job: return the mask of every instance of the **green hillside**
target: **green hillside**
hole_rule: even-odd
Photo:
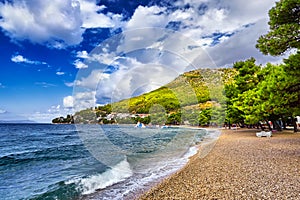
[[[61,118],[57,118],[52,121],[55,123],[74,123],[135,123],[138,121],[148,124],[179,124],[206,125],[216,119],[214,122],[218,124],[224,121],[224,113],[222,117],[218,116],[212,117],[215,115],[220,115],[220,112],[225,112],[225,107],[224,84],[233,81],[233,77],[236,73],[236,71],[232,69],[199,69],[182,74],[168,84],[148,93],[142,95],[104,106],[83,110],[74,114],[74,120],[72,121]]]
[[[184,108],[202,109],[206,107],[208,101],[213,101],[218,102],[224,100],[223,96],[224,83],[230,81],[227,77],[232,77],[234,74],[234,70],[230,69],[220,69],[216,70],[206,69],[200,69],[184,73],[168,84],[158,89],[140,96],[128,99],[112,104],[113,111],[118,112],[141,113],[149,113],[149,109],[156,104],[163,106],[167,113],[177,112]]]

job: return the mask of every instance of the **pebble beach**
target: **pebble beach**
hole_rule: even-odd
[[[217,141],[201,144],[198,153],[191,158],[187,165],[140,196],[139,200],[160,199],[273,199],[300,199],[300,133],[295,133],[288,131],[274,133],[272,137],[264,137],[258,138],[255,134],[259,130],[243,129],[237,130],[222,130],[222,134]]]

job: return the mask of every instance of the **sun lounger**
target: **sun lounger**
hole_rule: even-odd
[[[272,136],[272,132],[270,130],[269,132],[261,131],[262,132],[257,132],[256,135],[258,137],[271,137]]]

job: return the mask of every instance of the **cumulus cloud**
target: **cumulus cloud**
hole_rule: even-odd
[[[68,96],[69,100],[73,102],[73,108],[76,112],[77,111],[87,108],[93,107],[97,105],[96,102],[96,92],[94,91],[81,91],[83,92],[78,92],[74,93],[72,97]],[[72,105],[71,103],[70,105]]]
[[[149,27],[162,27],[166,26],[168,22],[167,17],[167,16],[164,11],[166,10],[166,9],[162,7],[154,6],[149,7],[139,6],[135,11],[133,15],[130,20],[126,23],[125,28],[125,30]]]
[[[79,92],[75,92],[73,95],[74,96],[67,96],[63,98],[63,104],[64,108],[68,111],[72,109],[76,111],[78,111],[87,108],[93,107],[97,105],[96,102],[96,92],[94,91],[83,91]]]
[[[93,28],[97,27],[108,28],[116,28],[121,25],[122,16],[117,14],[110,13],[104,14],[100,11],[105,7],[96,5],[96,1],[82,0],[74,1],[76,0],[54,0],[50,2],[37,0],[15,0],[11,1],[5,1],[0,4],[0,26],[11,39],[15,41],[29,40],[33,43],[37,43],[45,45],[55,48],[65,48],[65,47],[79,44],[83,39],[82,35],[86,28]]]
[[[74,101],[73,96],[66,96],[68,97],[64,97],[63,102],[64,107],[68,108],[72,108],[74,105]]]
[[[73,63],[76,68],[79,69],[83,69],[88,68],[88,65],[87,65],[80,60],[78,58],[77,61],[76,59],[74,63]]]
[[[106,14],[101,13],[101,11],[106,7],[104,6],[98,6],[95,1],[92,1],[80,0],[80,9],[83,22],[82,27],[85,28],[95,28],[99,27],[106,28],[114,28],[120,26],[121,26],[122,15],[118,14],[114,14],[110,12]]]
[[[94,90],[96,89],[99,83],[105,79],[109,79],[110,75],[102,72],[104,71],[102,70],[92,70],[90,74],[87,77],[81,76],[80,72],[78,75],[78,78],[75,80],[73,84],[78,87],[82,87],[87,89]]]
[[[266,19],[268,11],[274,4],[274,0],[269,0],[262,2],[258,1],[252,1],[244,7],[244,3],[238,0],[228,1],[217,1],[219,0],[205,1],[185,0],[175,2],[176,8],[168,9],[164,7],[154,6],[149,7],[145,6],[139,6],[135,11],[131,18],[124,27],[124,30],[145,28],[146,27],[152,27],[169,28],[177,31],[194,40],[198,45],[200,44],[204,48],[223,42],[235,33],[245,29],[250,24],[254,24],[262,19]],[[151,37],[154,33],[149,32],[141,37]],[[215,33],[221,35],[220,37],[215,37]],[[256,7],[259,3],[260,7]],[[264,34],[261,31],[260,34]]]
[[[87,51],[83,50],[84,51],[79,51],[75,54],[77,54],[76,57],[79,58],[85,59],[89,58]]]
[[[68,45],[74,45],[81,42],[83,30],[80,28],[82,23],[80,19],[80,9],[79,4],[72,3],[72,0],[63,1],[55,0],[50,3],[45,1],[37,1],[24,0],[20,1],[15,1],[12,3],[0,3],[0,14],[1,18],[0,25],[13,40],[29,40],[34,43],[48,44],[53,45],[57,43],[64,43]]]

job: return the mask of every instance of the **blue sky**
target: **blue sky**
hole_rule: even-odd
[[[269,62],[278,62],[282,58],[264,56],[255,49],[255,43],[259,36],[267,32],[268,10],[275,5],[275,1],[271,0],[262,1],[256,0],[246,3],[241,0],[179,0],[141,1],[107,0],[103,1],[85,0],[54,0],[50,1],[38,0],[0,0],[0,7],[0,107],[0,120],[8,116],[17,119],[28,119],[40,122],[50,122],[52,118],[70,113],[80,109],[119,100],[155,89],[162,85],[167,83],[183,72],[201,67],[231,67],[233,62],[251,57],[255,57],[260,65]]]

